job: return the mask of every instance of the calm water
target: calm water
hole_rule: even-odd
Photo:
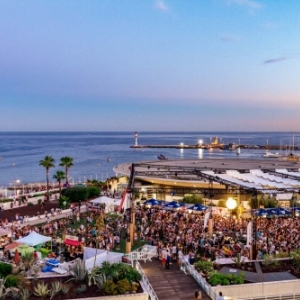
[[[45,169],[39,165],[39,161],[47,155],[52,156],[55,160],[55,168],[50,169],[50,179],[57,170],[63,170],[58,166],[61,157],[70,155],[74,160],[74,165],[70,170],[71,181],[82,181],[86,179],[93,179],[104,180],[108,177],[113,176],[113,166],[126,162],[135,162],[148,160],[157,160],[157,155],[161,153],[171,159],[237,157],[235,151],[186,149],[187,150],[173,149],[131,149],[130,145],[134,145],[134,132],[17,132],[9,133],[3,131],[0,135],[0,186],[8,186],[18,180],[22,183],[45,181]],[[216,135],[224,143],[232,142],[250,145],[292,145],[293,135],[296,146],[300,144],[300,133],[288,132],[283,133],[269,132],[250,133],[232,132],[140,132],[138,141],[140,145],[161,144],[197,144],[200,139],[205,143],[209,143]],[[240,157],[246,158],[257,158],[262,156],[264,150],[242,150]],[[109,156],[110,162],[106,161]]]

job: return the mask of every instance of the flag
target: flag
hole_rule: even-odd
[[[208,225],[208,221],[210,217],[211,212],[209,211],[205,213],[204,222],[204,227],[205,229]]]
[[[247,244],[245,245],[250,246],[252,242],[253,230],[253,223],[254,222],[250,221],[247,226]]]

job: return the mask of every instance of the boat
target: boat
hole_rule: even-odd
[[[158,156],[157,154],[157,158],[160,160],[168,160],[168,158],[162,154],[159,154]]]
[[[282,156],[281,154],[277,152],[276,153],[268,152],[270,151],[265,151],[265,153],[263,155],[264,158],[281,158]]]
[[[232,142],[229,142],[231,143],[220,145],[219,149],[220,148],[222,150],[232,150],[230,151],[235,150],[240,146]]]
[[[230,142],[228,146],[229,146],[229,150],[232,150],[230,151],[237,149],[238,145],[234,144],[236,143]]]

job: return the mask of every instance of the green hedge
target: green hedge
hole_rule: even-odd
[[[95,186],[90,186],[86,189],[88,189],[89,195],[88,197],[91,198],[95,197],[99,197],[100,195],[100,188]]]
[[[10,264],[4,263],[0,263],[0,277],[5,278],[7,275],[11,274],[12,270],[12,265]]]
[[[89,193],[87,187],[73,187],[75,188],[70,187],[72,188],[67,188],[62,191],[62,195],[69,198],[70,202],[78,202],[79,200],[84,201],[88,199]]]
[[[5,203],[14,201],[11,199],[0,199],[0,203]]]
[[[20,276],[12,274],[9,274],[6,278],[5,283],[5,287],[7,288],[14,287],[18,287],[18,286],[20,282],[21,281]]]
[[[62,195],[68,198],[69,198],[70,202],[78,202],[79,200],[84,201],[90,198],[97,197],[100,195],[100,189],[99,187],[91,186],[88,187],[84,186],[77,186],[68,188],[62,190]]]

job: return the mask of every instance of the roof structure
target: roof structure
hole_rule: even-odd
[[[234,189],[246,192],[279,193],[287,193],[300,192],[300,162],[275,159],[244,159],[239,158],[235,159],[199,159],[177,160],[155,161],[135,163],[131,165],[126,164],[113,168],[117,172],[130,177],[129,187],[136,188],[133,181],[137,178],[153,183],[167,186],[186,187],[192,187],[200,189],[214,188],[215,189]]]

